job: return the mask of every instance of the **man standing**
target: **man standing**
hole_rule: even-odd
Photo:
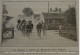
[[[25,21],[22,25],[22,29],[21,27],[22,31],[22,33],[25,38],[25,26],[26,22]]]
[[[42,24],[40,23],[38,23],[36,27],[38,36],[41,40],[41,36]]]
[[[19,26],[21,22],[21,20],[19,18],[17,22],[18,23],[17,26],[18,32],[20,30]]]
[[[32,33],[33,25],[32,21],[28,21],[28,23],[26,27],[27,29],[27,35],[29,38],[30,40],[30,34]]]
[[[44,22],[42,26],[43,32],[44,37],[46,35],[46,31],[47,27],[45,23]]]

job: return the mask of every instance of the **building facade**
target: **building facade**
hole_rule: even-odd
[[[50,29],[58,29],[59,24],[64,22],[65,17],[64,14],[65,13],[59,12],[47,13],[43,13],[45,12],[42,13],[46,24],[47,24],[49,30]]]

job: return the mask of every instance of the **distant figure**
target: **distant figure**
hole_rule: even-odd
[[[27,20],[27,24],[25,25],[26,33],[25,31],[27,38],[28,36],[30,40],[30,36],[33,29],[34,19],[34,14],[32,8],[28,7],[26,8],[24,8],[22,12],[23,12],[24,15],[23,16],[25,20],[26,22]]]
[[[37,31],[38,37],[41,38],[41,36],[42,24],[40,22],[39,25],[38,23],[36,27]]]
[[[22,25],[26,22],[23,18],[23,20],[21,20],[20,27],[21,32],[22,30]]]
[[[32,21],[28,21],[28,23],[26,27],[26,33],[30,40],[30,34],[32,33],[33,27]]]
[[[25,35],[28,36],[28,35],[27,32],[28,34],[27,28],[28,22],[26,22],[25,25]]]
[[[22,33],[25,38],[25,29],[26,23],[25,21],[22,25],[22,29],[21,27],[22,31]]]
[[[61,35],[62,31],[61,33],[62,27],[61,23],[59,26],[59,35]]]
[[[46,31],[47,27],[45,23],[43,23],[42,28],[44,37],[46,35]]]
[[[19,24],[21,21],[19,18],[17,22]]]
[[[18,32],[20,30],[20,26],[19,28],[21,21],[19,18],[17,22],[18,23],[17,26]]]

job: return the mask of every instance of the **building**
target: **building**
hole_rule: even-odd
[[[63,12],[56,12],[44,13],[45,12],[42,13],[46,24],[48,25],[48,29],[58,29],[59,24],[62,23],[63,23],[65,17]]]

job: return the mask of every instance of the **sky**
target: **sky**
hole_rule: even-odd
[[[22,12],[24,8],[29,7],[32,9],[35,14],[41,14],[43,12],[48,12],[48,2],[4,2],[4,4],[5,4],[7,9],[10,16],[16,16],[24,14]],[[62,10],[63,11],[67,11],[65,10],[69,9],[69,4],[71,6],[75,6],[75,2],[49,2],[49,8],[52,8],[54,10],[57,6],[57,8],[61,8]]]

